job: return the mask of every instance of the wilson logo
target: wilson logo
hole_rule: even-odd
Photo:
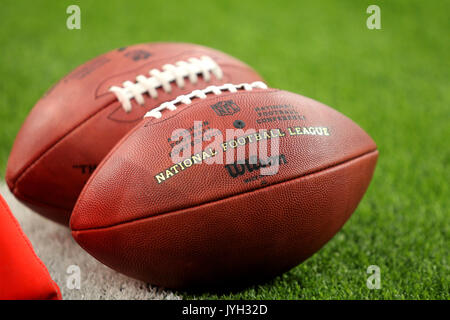
[[[221,101],[213,105],[211,105],[211,107],[215,112],[217,115],[222,116],[232,115],[236,113],[241,110],[240,109],[239,107],[234,101],[230,100],[226,100],[228,101]]]
[[[228,173],[232,178],[236,178],[243,175],[247,172],[253,172],[258,170],[262,168],[270,168],[271,166],[276,167],[279,165],[288,163],[287,162],[284,154],[277,156],[272,156],[265,159],[259,159],[255,156],[249,159],[245,159],[245,163],[242,164],[238,163],[228,164],[224,166]]]
[[[82,173],[80,174],[92,174],[95,170],[97,166],[95,163],[95,165],[91,164],[86,164],[88,165],[73,165],[73,168],[76,169]]]

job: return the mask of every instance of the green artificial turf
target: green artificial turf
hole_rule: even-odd
[[[266,283],[249,288],[222,292],[179,293],[191,298],[318,299],[449,299],[449,269],[448,265],[450,205],[449,181],[450,177],[450,93],[449,1],[210,1],[33,1],[3,0],[0,5],[0,174],[3,178],[9,152],[16,134],[33,105],[50,86],[72,69],[95,56],[115,48],[135,43],[158,41],[178,41],[198,43],[219,49],[243,60],[259,71],[271,86],[299,93],[311,97],[335,108],[355,121],[371,135],[379,147],[380,157],[373,180],[363,200],[351,219],[331,242],[306,262],[287,273]],[[66,7],[71,4],[79,4],[82,15],[82,30],[66,29]],[[382,30],[370,30],[366,28],[367,6],[375,3],[381,7]],[[378,265],[381,269],[381,290],[369,290],[366,286],[366,270],[369,265]]]

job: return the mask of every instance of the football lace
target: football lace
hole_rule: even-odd
[[[132,108],[131,99],[135,99],[140,106],[144,105],[144,98],[143,94],[147,94],[153,98],[158,98],[157,88],[161,88],[166,92],[170,93],[172,89],[171,85],[173,81],[179,88],[184,88],[186,77],[194,84],[198,82],[198,76],[201,75],[206,82],[209,82],[212,74],[220,80],[224,75],[219,65],[211,58],[207,56],[203,56],[200,58],[190,58],[185,61],[179,61],[174,64],[166,64],[162,67],[162,71],[155,69],[149,70],[150,78],[140,74],[136,78],[136,82],[128,81],[123,82],[122,87],[116,86],[110,87],[109,91],[113,92],[121,104],[126,113],[130,112]]]
[[[194,98],[206,99],[208,94],[220,95],[224,91],[228,91],[233,93],[239,90],[243,90],[250,91],[255,88],[262,89],[267,89],[267,85],[261,81],[257,81],[252,83],[243,83],[235,85],[233,84],[225,84],[221,86],[209,86],[202,90],[194,90],[189,94],[185,95],[181,95],[172,101],[163,103],[158,107],[153,109],[145,114],[144,118],[151,117],[158,119],[162,117],[161,111],[167,109],[173,111],[177,109],[176,105],[181,103],[186,104],[191,104]]]

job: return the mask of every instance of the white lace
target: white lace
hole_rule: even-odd
[[[145,104],[143,94],[146,93],[153,98],[158,98],[158,93],[156,89],[161,87],[166,92],[171,92],[171,82],[175,81],[178,87],[183,88],[185,83],[185,78],[188,77],[190,82],[194,83],[198,83],[198,75],[201,75],[206,82],[209,82],[211,78],[211,73],[220,80],[223,76],[223,72],[217,63],[211,58],[203,55],[200,59],[196,58],[190,58],[186,61],[179,61],[174,64],[167,64],[162,67],[162,71],[155,69],[149,71],[150,77],[140,75],[136,77],[136,82],[127,81],[123,82],[123,87],[113,86],[108,90],[114,93],[122,105],[123,109],[127,112],[131,112],[131,99],[135,99],[141,105]]]
[[[223,91],[236,92],[240,89],[250,91],[254,89],[252,88],[267,89],[267,85],[261,81],[257,81],[250,84],[246,83],[236,85],[230,84],[225,84],[221,86],[210,86],[202,90],[195,90],[190,93],[191,94],[178,96],[177,98],[172,101],[163,103],[158,107],[150,111],[145,114],[144,118],[149,117],[153,117],[157,119],[162,117],[161,111],[165,109],[172,111],[176,110],[176,104],[184,103],[185,104],[191,104],[193,98],[198,98],[203,99],[207,98],[206,94],[212,93],[216,95],[220,95]]]

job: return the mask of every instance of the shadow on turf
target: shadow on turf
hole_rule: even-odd
[[[176,290],[177,294],[184,295],[200,295],[205,294],[222,296],[220,295],[235,295],[247,290],[254,289],[256,292],[260,286],[266,286],[270,287],[276,285],[276,283],[281,281],[291,283],[295,282],[301,284],[301,279],[296,275],[292,272],[288,272],[281,275],[263,278],[257,278],[232,282],[222,283],[212,286],[201,286],[186,288],[182,290]]]

